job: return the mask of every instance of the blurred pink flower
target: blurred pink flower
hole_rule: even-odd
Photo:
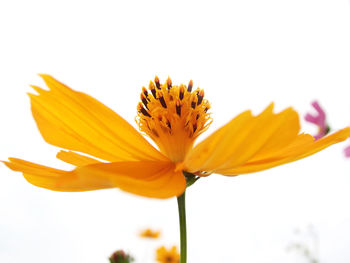
[[[345,156],[350,158],[350,146],[347,146],[344,150],[344,154]]]
[[[324,111],[316,100],[312,104],[313,108],[316,110],[317,114],[315,115],[308,113],[305,116],[305,120],[318,126],[318,132],[314,137],[316,140],[321,138],[325,136],[325,135],[329,133],[330,129],[326,122],[326,115]],[[349,149],[349,153],[350,155],[350,151]]]

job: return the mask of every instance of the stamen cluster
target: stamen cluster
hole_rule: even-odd
[[[166,83],[161,84],[157,76],[153,82],[151,81],[148,88],[143,87],[140,97],[141,101],[137,107],[137,122],[141,131],[144,132],[156,142],[162,152],[175,162],[182,161],[190,147],[192,147],[194,141],[201,133],[207,129],[211,122],[210,114],[207,112],[210,108],[210,104],[204,97],[204,91],[198,88],[192,92],[193,84],[192,79],[187,86],[182,84],[178,86],[173,86],[170,78],[167,79]]]

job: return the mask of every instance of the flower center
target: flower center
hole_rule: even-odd
[[[188,150],[192,148],[194,142],[197,137],[208,128],[211,122],[210,114],[206,112],[210,109],[210,104],[204,97],[204,91],[198,88],[192,92],[193,83],[192,79],[187,86],[182,84],[178,86],[173,86],[170,78],[167,79],[166,83],[161,84],[156,76],[154,82],[150,82],[148,90],[144,87],[142,88],[141,99],[137,107],[137,116],[136,121],[140,130],[148,135],[158,146],[161,152],[174,162],[178,162],[183,161]]]

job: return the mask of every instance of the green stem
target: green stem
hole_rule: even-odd
[[[179,215],[180,233],[180,263],[186,263],[187,261],[187,244],[186,225],[186,217],[185,198],[185,191],[182,195],[177,198]]]

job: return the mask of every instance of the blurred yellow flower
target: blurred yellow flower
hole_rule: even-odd
[[[311,135],[300,133],[299,116],[291,107],[279,113],[273,113],[273,103],[257,116],[253,116],[249,110],[240,114],[193,148],[194,140],[206,130],[211,122],[209,110],[211,105],[204,97],[204,91],[199,89],[192,91],[193,84],[174,86],[169,78],[163,85],[158,78],[142,89],[141,100],[137,107],[137,123],[141,131],[149,136],[157,145],[160,151],[153,147],[146,139],[121,117],[103,104],[88,95],[73,90],[48,75],[41,75],[49,89],[45,90],[32,85],[39,95],[30,94],[32,113],[39,129],[46,142],[68,150],[58,152],[57,158],[75,166],[74,170],[68,171],[51,168],[15,158],[10,158],[5,164],[13,170],[22,172],[27,181],[37,186],[57,191],[84,191],[117,187],[125,191],[144,196],[158,198],[167,198],[181,195],[186,189],[186,180],[182,170],[200,176],[205,176],[214,173],[230,176],[259,171],[301,159],[319,151],[350,136],[350,127],[316,141]]]
[[[159,237],[160,235],[160,231],[155,231],[151,229],[146,229],[142,231],[141,231],[139,235],[140,237],[147,238],[155,239]]]
[[[174,246],[169,250],[168,250],[163,246],[159,248],[158,248],[156,252],[156,260],[161,263],[179,263],[180,261],[180,255],[178,251],[177,250],[176,246]]]

